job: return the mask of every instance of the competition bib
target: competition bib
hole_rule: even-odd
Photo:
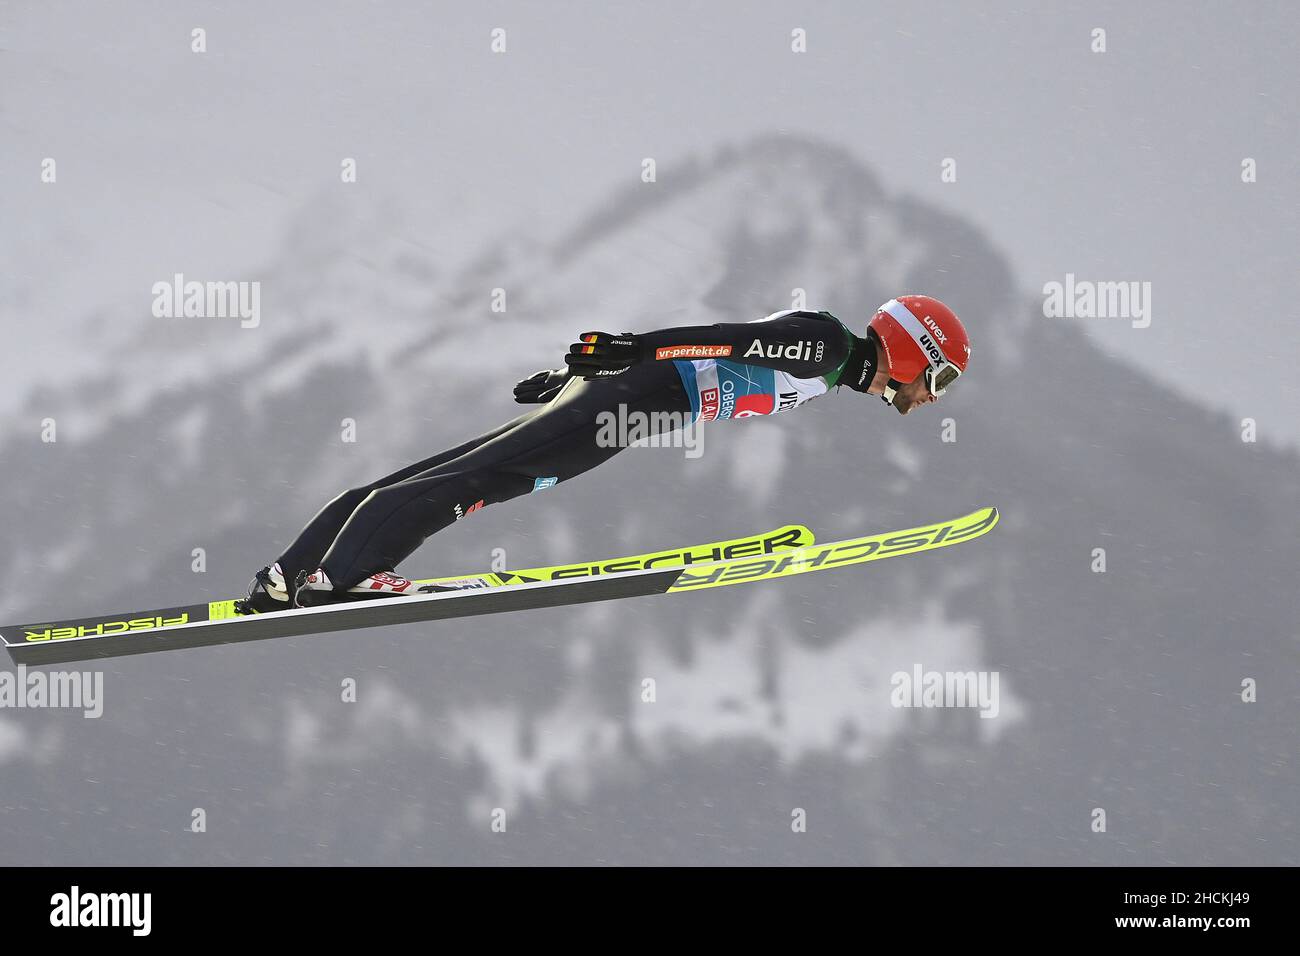
[[[773,369],[736,363],[728,360],[705,359],[696,361],[674,361],[692,405],[693,421],[707,421],[775,414],[794,408],[828,391],[824,378],[799,379]]]

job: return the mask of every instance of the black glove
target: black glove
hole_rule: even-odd
[[[570,377],[567,368],[558,370],[542,370],[518,382],[514,387],[514,398],[517,403],[525,404],[532,403],[546,403],[555,397]]]
[[[631,333],[612,334],[599,332],[585,332],[580,337],[580,341],[571,345],[565,360],[572,375],[588,379],[598,378],[620,374],[642,360],[642,346],[638,337]]]

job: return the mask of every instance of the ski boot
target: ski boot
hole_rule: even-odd
[[[257,572],[250,584],[248,597],[235,602],[235,612],[242,615],[268,613],[290,609],[294,604],[281,568],[278,562]]]

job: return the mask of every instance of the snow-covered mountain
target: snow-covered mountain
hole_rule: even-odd
[[[715,425],[697,462],[672,449],[632,449],[583,479],[485,511],[437,536],[405,570],[427,574],[482,570],[501,548],[513,567],[638,551],[805,522],[824,539],[912,525],[995,503],[1004,521],[987,539],[949,551],[785,582],[681,596],[127,659],[106,664],[106,717],[0,711],[0,861],[11,863],[432,862],[1277,863],[1295,861],[1298,835],[1278,795],[1295,786],[1293,730],[1299,494],[1295,457],[1239,441],[1237,424],[1178,398],[1099,353],[1076,325],[1046,320],[980,228],[887,190],[851,155],[816,142],[771,136],[609,196],[560,236],[514,231],[489,247],[436,255],[397,204],[331,198],[302,211],[261,280],[263,322],[142,318],[144,301],[87,318],[111,329],[92,374],[49,378],[0,437],[1,487],[3,619],[15,620],[233,596],[328,497],[515,415],[509,385],[538,368],[555,366],[576,332],[748,320],[791,305],[793,292],[853,323],[900,290],[924,290],[954,303],[974,335],[971,371],[946,401],[905,418],[858,394],[829,395],[791,416]],[[994,669],[1001,675],[1002,714],[901,711],[888,706],[889,675],[917,663],[938,670]],[[512,814],[507,837],[491,837],[486,813],[499,806]],[[791,808],[808,809],[810,833],[791,841]],[[209,811],[209,837],[184,833],[198,806]],[[1091,834],[1087,813],[1106,806],[1112,832]],[[358,679],[359,703],[339,703],[341,680]],[[1241,680],[1260,681],[1259,703],[1240,703]],[[58,422],[57,443],[36,440],[44,418]],[[1092,573],[1093,549],[1106,548],[1108,573]],[[358,441],[340,441],[342,420],[355,419]],[[194,548],[206,550],[207,573],[190,570]],[[641,702],[644,679],[656,680],[657,702]],[[489,308],[496,288],[506,290],[507,312]],[[958,440],[940,440],[949,417]]]

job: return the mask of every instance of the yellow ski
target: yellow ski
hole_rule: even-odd
[[[685,569],[667,593],[674,593],[802,574],[817,570],[848,566],[941,548],[975,539],[989,532],[999,521],[997,508],[987,507],[957,519],[919,527],[810,546],[747,560],[733,560]]]

